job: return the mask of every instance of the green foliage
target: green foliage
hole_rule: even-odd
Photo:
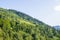
[[[60,40],[60,31],[56,30],[50,26],[45,24],[45,23],[42,22],[27,15],[23,13],[13,10],[9,10],[1,8],[0,9],[0,40]]]

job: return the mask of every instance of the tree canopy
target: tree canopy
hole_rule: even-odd
[[[23,13],[15,10],[7,9],[0,8],[0,40],[60,40],[60,31],[56,30],[52,27],[44,23],[43,22],[36,19],[32,17],[30,17],[30,16]]]

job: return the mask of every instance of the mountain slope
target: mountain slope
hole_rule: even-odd
[[[39,24],[40,25],[41,24],[45,24],[43,22],[36,19],[28,15],[21,12],[15,10],[9,9],[9,11],[13,12],[24,19],[25,20],[29,21],[35,24]]]
[[[24,20],[28,21],[36,25],[44,25],[44,27],[46,26],[50,26],[49,27],[51,26],[44,23],[43,22],[36,19],[28,15],[18,11],[11,9],[7,10],[10,11],[17,15]]]
[[[20,15],[17,14],[19,13],[14,13],[18,11],[13,12],[15,11],[11,10],[0,8],[0,40],[60,40],[60,32],[56,30],[48,25],[47,25],[44,23],[40,21],[29,16],[28,18],[28,15],[24,16],[21,15],[25,14],[24,15],[26,14],[22,13],[19,12]],[[31,20],[30,21],[30,19],[31,19]]]

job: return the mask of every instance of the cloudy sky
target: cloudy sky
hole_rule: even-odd
[[[47,24],[52,26],[59,25],[60,25],[60,0],[0,0],[0,7],[4,8],[13,9],[23,12],[33,17],[42,21]]]

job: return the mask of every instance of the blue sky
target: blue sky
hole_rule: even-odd
[[[33,17],[42,21],[47,24],[52,26],[56,25],[60,25],[60,0],[0,0],[0,7],[4,8],[13,9],[23,12]]]

